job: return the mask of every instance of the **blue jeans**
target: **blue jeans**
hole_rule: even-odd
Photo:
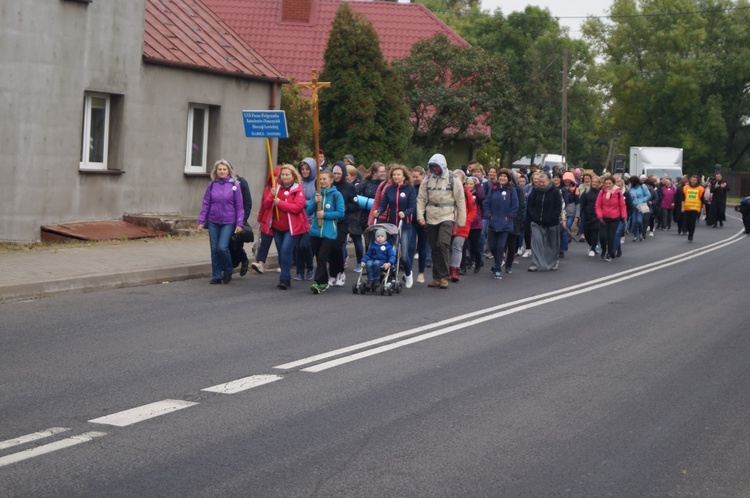
[[[633,211],[632,219],[633,218],[632,232],[635,239],[636,238],[641,237],[645,235],[644,230],[644,214],[642,213],[636,208]]]
[[[256,261],[265,263],[271,243],[274,239],[273,235],[271,235],[261,232],[260,235],[260,240],[255,257]]]
[[[309,231],[298,236],[298,240],[296,244],[296,272],[300,275],[305,275],[305,270],[309,271],[313,271],[313,253],[310,241]]]
[[[352,239],[355,250],[356,259],[357,261],[357,265],[361,265],[362,258],[364,255],[364,251],[362,238],[362,234],[350,234],[351,239]]]
[[[427,255],[430,252],[427,250],[428,242],[428,234],[424,226],[412,225],[410,238],[411,240],[409,248],[409,259],[413,262],[415,253],[419,255],[418,263],[419,269],[419,273],[424,273],[427,260]]]
[[[281,269],[280,277],[280,281],[291,281],[291,271],[293,250],[300,236],[294,236],[288,231],[281,232],[277,231],[274,231],[274,239],[278,253],[279,265]]]
[[[376,281],[376,282],[380,280],[380,274],[382,266],[384,263],[384,261],[380,260],[371,259],[366,262],[366,270],[368,281]]]
[[[410,256],[411,243],[413,227],[403,228],[402,226],[400,243],[401,251],[401,260],[404,271],[404,275],[411,275],[412,270],[413,255],[411,258]]]
[[[569,243],[569,233],[565,230],[561,230],[561,236],[560,251],[564,252],[567,251]],[[566,219],[566,226],[569,230],[573,226],[574,218],[569,216]]]
[[[217,279],[222,279],[222,274],[231,275],[233,268],[229,247],[230,240],[235,228],[235,224],[222,224],[207,222],[208,227],[211,252],[212,274],[212,278]]]
[[[618,226],[615,236],[615,240],[614,245],[615,249],[615,253],[620,252],[621,252],[621,238],[622,238],[625,231],[625,223],[621,221]]]

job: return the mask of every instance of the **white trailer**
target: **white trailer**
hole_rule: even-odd
[[[629,169],[630,176],[651,175],[660,178],[666,175],[673,180],[682,177],[683,159],[683,148],[661,147],[631,147]]]

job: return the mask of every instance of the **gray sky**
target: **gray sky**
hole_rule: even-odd
[[[481,0],[482,9],[494,12],[496,8],[501,8],[502,12],[506,16],[512,12],[517,11],[523,11],[527,5],[535,5],[544,8],[548,8],[552,15],[556,17],[580,17],[577,19],[560,19],[560,24],[569,27],[571,36],[578,39],[581,35],[579,26],[584,20],[587,15],[601,16],[606,15],[609,8],[612,4],[612,0],[579,0],[566,2],[558,0]]]

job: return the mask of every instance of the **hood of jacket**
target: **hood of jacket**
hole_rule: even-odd
[[[297,169],[301,176],[301,171],[300,164],[305,163],[310,169],[310,176],[307,178],[302,177],[303,184],[309,182],[315,182],[317,175],[317,167],[316,163],[314,159],[309,157],[303,159],[297,167]]]
[[[445,176],[448,170],[447,166],[447,162],[444,155],[438,153],[433,155],[428,162],[428,166],[434,164],[440,165],[441,170],[441,176]]]

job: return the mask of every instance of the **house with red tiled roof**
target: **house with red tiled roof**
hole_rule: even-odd
[[[259,197],[267,169],[266,141],[245,138],[241,110],[266,110],[280,107],[280,87],[288,78],[200,0],[59,0],[44,2],[3,0],[4,15],[0,17],[0,47],[15,47],[3,53],[5,71],[0,72],[0,84],[6,104],[0,134],[3,164],[21,166],[4,168],[0,191],[0,240],[31,241],[40,239],[40,226],[90,220],[117,220],[129,213],[164,213],[197,216],[214,161],[224,157],[249,181],[253,193]]]
[[[312,69],[322,70],[323,56],[328,40],[330,28],[341,0],[204,0],[209,7],[251,45],[285,75],[298,81],[308,81]],[[378,1],[359,1],[353,0],[348,2],[352,9],[370,20],[379,37],[384,58],[389,61],[406,56],[417,41],[428,39],[439,33],[446,35],[452,42],[462,46],[469,44],[422,4]]]
[[[324,63],[323,55],[327,44],[330,30],[341,0],[204,0],[211,9],[285,75],[298,81],[309,81],[313,68],[320,72]],[[387,61],[407,56],[416,42],[430,38],[439,33],[444,34],[452,43],[465,46],[470,45],[423,5],[418,3],[401,3],[366,0],[348,0],[352,9],[370,20],[379,37],[382,53]],[[453,150],[443,150],[454,161],[467,162],[472,156],[472,143],[461,143]],[[489,132],[488,126],[481,124],[471,128],[473,136],[487,136]]]

